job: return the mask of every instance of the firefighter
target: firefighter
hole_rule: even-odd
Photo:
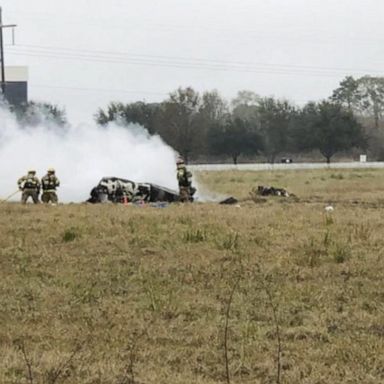
[[[191,172],[187,170],[186,166],[183,159],[179,158],[176,163],[177,167],[177,177],[179,188],[179,202],[185,202],[194,201],[192,196],[195,190],[192,186],[192,176]]]
[[[53,204],[57,204],[58,202],[58,197],[56,192],[56,188],[60,186],[60,182],[59,180],[55,174],[55,170],[53,168],[49,168],[46,175],[42,178],[42,187],[43,191],[41,199],[43,203],[47,203],[51,202]]]
[[[32,199],[34,204],[38,204],[39,202],[40,184],[40,180],[36,176],[36,170],[29,170],[27,175],[21,177],[18,181],[18,188],[22,191],[22,195],[21,200],[22,204],[25,204],[30,196]]]

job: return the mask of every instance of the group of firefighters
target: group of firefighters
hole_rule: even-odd
[[[58,198],[56,189],[60,186],[60,182],[56,175],[54,168],[49,168],[45,176],[40,181],[36,174],[36,170],[29,170],[27,175],[21,177],[18,181],[18,186],[22,194],[21,200],[22,204],[26,204],[29,197],[32,197],[33,203],[38,204],[39,200],[40,190],[42,189],[41,201],[44,203],[58,204]],[[192,193],[192,186],[191,182],[192,176],[191,172],[187,170],[186,166],[183,159],[179,158],[176,163],[177,167],[177,177],[179,188],[179,198],[180,202],[186,202],[191,201]]]
[[[41,201],[44,203],[58,204],[58,199],[56,189],[61,184],[59,180],[55,174],[55,170],[53,168],[49,168],[45,176],[40,181],[36,174],[36,170],[29,170],[27,175],[21,177],[18,181],[18,185],[19,189],[22,193],[21,200],[22,204],[26,204],[29,197],[32,197],[33,203],[38,204],[39,200],[40,190],[42,189]]]

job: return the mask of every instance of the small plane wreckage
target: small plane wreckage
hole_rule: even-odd
[[[99,184],[92,189],[90,193],[90,197],[86,202],[93,203],[103,203],[107,202],[120,203],[136,203],[143,202],[147,203],[160,202],[175,202],[179,201],[179,192],[151,183],[138,183],[126,179],[114,177],[105,177],[100,180]],[[194,189],[192,194],[191,201],[193,201],[193,195],[195,191]]]

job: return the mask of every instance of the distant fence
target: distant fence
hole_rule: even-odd
[[[235,164],[196,164],[187,166],[192,170],[201,171],[221,171],[230,170],[253,171],[262,171],[285,170],[294,170],[317,169],[337,169],[370,168],[384,168],[384,162],[336,162],[331,164],[323,163],[277,163],[273,164],[263,163]]]

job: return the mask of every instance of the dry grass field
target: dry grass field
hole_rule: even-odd
[[[384,384],[384,170],[320,170],[315,171],[235,172],[209,172],[198,174],[199,184],[204,190],[240,198],[240,206],[223,206],[215,203],[177,204],[164,208],[127,206],[72,204],[53,207],[0,203],[0,383],[52,384],[56,383],[89,384],[296,383],[328,384],[333,383]],[[249,200],[249,190],[260,184],[283,187],[298,197]],[[323,208],[331,202],[335,211],[328,215]]]

